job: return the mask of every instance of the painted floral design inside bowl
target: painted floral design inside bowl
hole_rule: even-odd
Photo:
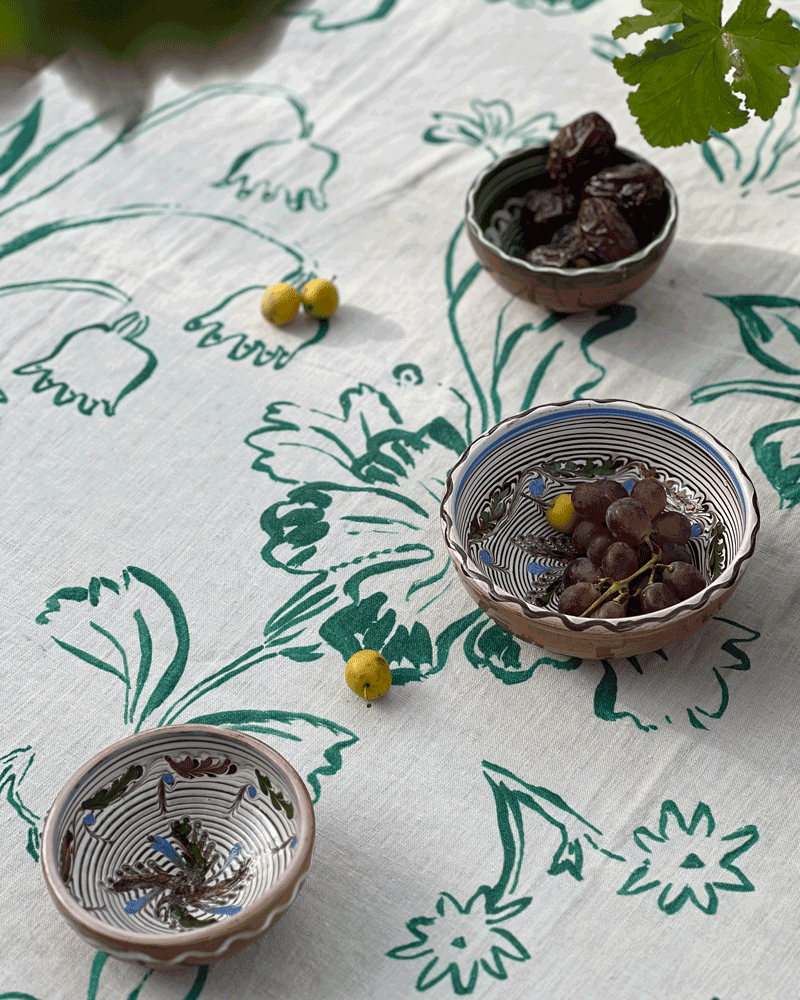
[[[45,839],[51,858],[44,871],[57,905],[79,931],[102,947],[105,939],[91,938],[93,931],[124,943],[164,943],[164,936],[184,940],[198,932],[206,937],[197,955],[209,960],[228,949],[215,938],[227,934],[226,926],[249,919],[260,907],[268,921],[269,901],[308,868],[313,840],[313,820],[309,831],[310,798],[299,778],[273,750],[252,737],[212,727],[181,726],[139,734],[86,765],[61,794],[47,820]]]
[[[707,432],[672,413],[630,402],[584,400],[538,407],[504,421],[472,443],[451,472],[442,506],[444,538],[463,583],[485,610],[520,637],[546,645],[548,639],[535,630],[537,621],[562,632],[637,633],[700,612],[693,627],[702,625],[704,607],[726,600],[752,555],[758,524],[758,509],[752,484],[736,458]],[[668,509],[683,512],[693,524],[693,536],[687,545],[709,585],[696,596],[658,613],[614,620],[586,619],[557,613],[564,563],[574,556],[570,537],[553,529],[545,517],[549,501],[583,481],[602,476],[618,480],[629,492],[636,480],[654,475],[666,486]]]

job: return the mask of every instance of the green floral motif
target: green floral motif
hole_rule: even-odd
[[[104,416],[113,417],[122,399],[137,388],[151,376],[157,365],[157,358],[151,350],[139,342],[138,338],[147,330],[149,319],[134,311],[123,316],[112,324],[98,323],[80,328],[66,334],[48,355],[15,368],[14,375],[38,375],[32,387],[33,391],[39,393],[55,389],[53,403],[59,406],[76,403],[79,412],[89,417],[101,402]],[[104,386],[105,395],[98,398],[91,394],[100,390],[85,385],[82,379],[88,379],[90,385],[97,371],[115,371],[116,384]]]
[[[443,111],[432,112],[432,116],[436,124],[428,128],[422,137],[425,141],[434,144],[455,142],[474,147],[483,147],[492,158],[496,158],[502,153],[521,147],[546,144],[552,139],[559,129],[554,112],[545,112],[534,115],[516,125],[514,112],[508,101],[498,99],[486,101],[475,98],[468,103],[472,114]]]
[[[442,891],[435,905],[436,915],[415,917],[405,925],[415,939],[411,942],[394,948],[387,953],[388,957],[399,959],[423,959],[425,963],[416,981],[416,988],[420,993],[427,990],[449,977],[455,995],[472,995],[482,971],[496,980],[505,980],[508,976],[506,962],[523,962],[531,957],[529,952],[508,929],[499,925],[516,916],[529,906],[532,898],[526,897],[497,905],[493,902],[488,887],[482,887],[463,905],[451,894]]]
[[[719,905],[718,891],[751,892],[756,888],[734,862],[758,841],[759,834],[756,826],[748,825],[728,834],[714,837],[715,823],[711,809],[700,801],[688,823],[674,801],[668,800],[662,803],[657,834],[643,825],[634,831],[633,838],[638,847],[648,855],[631,874],[618,892],[622,895],[632,895],[657,890],[657,905],[665,914],[675,914],[688,902],[709,915],[716,913]]]

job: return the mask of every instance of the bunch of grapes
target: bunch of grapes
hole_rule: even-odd
[[[663,610],[695,595],[708,584],[703,575],[694,565],[687,544],[692,532],[692,524],[683,513],[666,510],[667,496],[664,486],[656,478],[645,478],[635,484],[629,495],[620,483],[607,478],[578,484],[569,496],[578,520],[572,528],[572,540],[577,556],[566,565],[564,572],[564,589],[557,604],[559,612],[575,616],[608,619],[637,616]]]

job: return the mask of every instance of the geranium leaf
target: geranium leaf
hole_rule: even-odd
[[[623,20],[613,33],[617,38],[680,20],[684,26],[668,39],[648,40],[643,52],[614,59],[613,65],[625,82],[636,89],[627,100],[645,139],[653,146],[680,145],[690,141],[705,142],[713,132],[722,133],[745,124],[750,117],[734,91],[744,96],[745,105],[766,121],[773,116],[783,98],[789,93],[789,78],[781,67],[794,67],[800,60],[800,34],[785,11],[780,10],[767,18],[769,0],[744,0],[724,26],[721,22],[721,0],[693,0],[679,4],[668,0],[649,0],[645,5],[651,14]],[[725,79],[732,70],[732,84]]]

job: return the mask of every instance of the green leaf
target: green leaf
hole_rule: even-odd
[[[794,67],[800,60],[800,32],[793,25],[792,20],[785,10],[777,10],[770,19],[766,17],[770,0],[743,0],[726,24],[723,36],[734,70],[732,89],[744,95],[746,105],[765,121],[773,116],[784,97],[788,95],[790,87],[789,77],[780,67]]]
[[[649,40],[641,54],[629,54],[612,62],[625,82],[636,89],[627,100],[645,139],[653,146],[671,146],[693,141],[703,144],[712,134],[743,126],[750,116],[734,92],[743,95],[745,106],[765,120],[770,119],[789,92],[789,78],[781,67],[794,67],[800,60],[800,34],[785,11],[780,10],[768,18],[769,0],[743,0],[723,28],[721,21],[721,0],[695,0],[679,3],[663,0],[648,0],[643,4],[652,13],[622,20],[613,33],[616,38],[682,20],[683,28],[668,39]],[[725,78],[732,69],[733,79],[730,85]]]
[[[634,33],[642,33],[652,28],[668,25],[682,21],[684,6],[679,0],[642,0],[642,5],[652,13],[648,15],[639,15],[631,17],[623,17],[619,25],[613,30],[612,35],[615,39],[625,38]]]
[[[797,447],[800,430],[800,419],[771,423],[761,428],[751,437],[751,445],[756,460],[767,478],[779,495],[781,508],[791,508],[800,503],[800,462],[791,463],[790,459],[800,459],[800,451]],[[788,444],[786,432],[793,433],[793,444]],[[785,465],[782,457],[782,453],[787,461]]]

